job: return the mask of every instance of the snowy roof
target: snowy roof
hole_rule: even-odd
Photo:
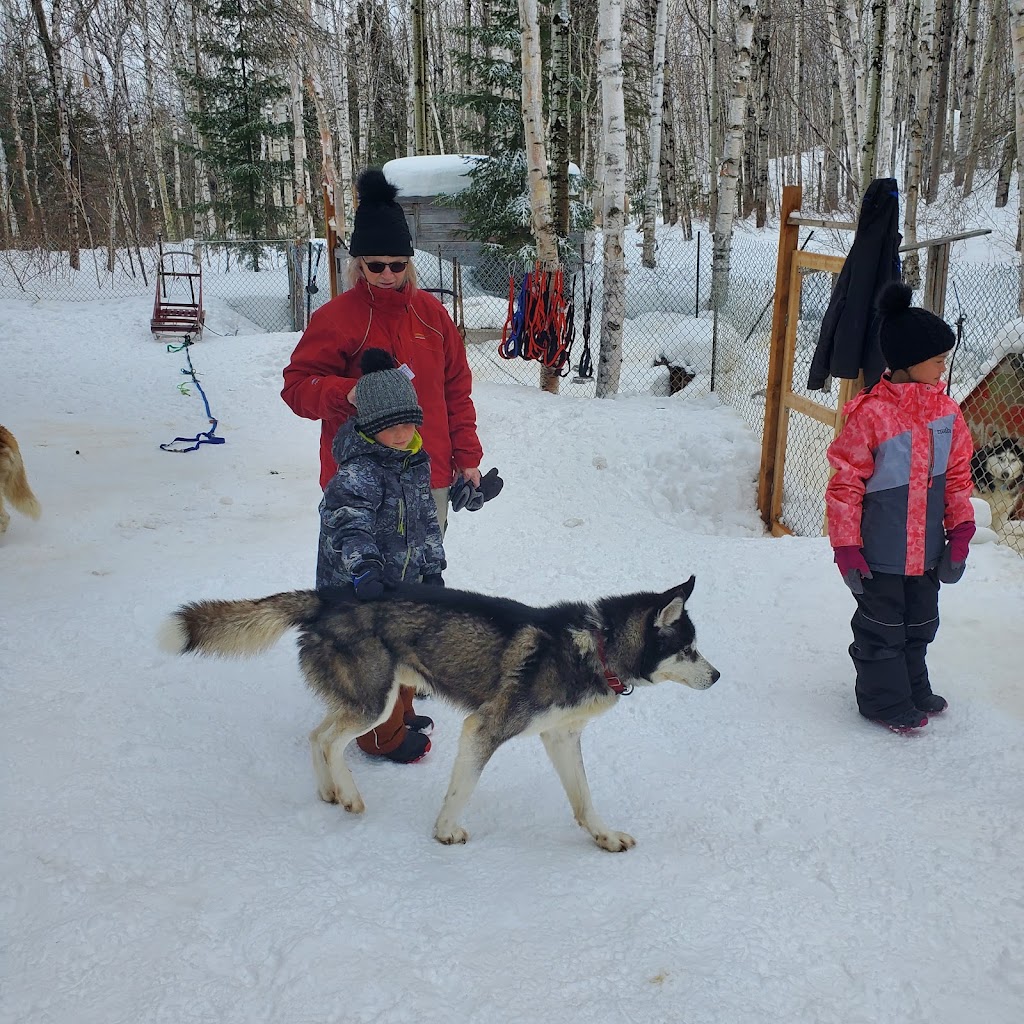
[[[406,196],[426,196],[442,194],[457,194],[469,187],[470,181],[468,174],[476,161],[489,159],[481,155],[439,155],[417,156],[393,159],[384,164],[383,171],[388,180],[399,188],[399,198]],[[577,164],[569,163],[569,177],[580,176],[581,172]]]
[[[470,184],[468,173],[475,161],[486,158],[472,155],[432,155],[392,159],[383,165],[383,171],[388,180],[398,187],[400,196],[413,196],[434,195],[443,193],[456,194],[466,189]]]

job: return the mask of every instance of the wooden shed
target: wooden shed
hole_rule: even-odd
[[[458,194],[470,185],[469,172],[480,157],[453,155],[449,156],[425,156],[400,158],[389,161],[383,167],[384,174],[399,190],[398,201],[405,213],[410,229],[414,248],[450,259],[454,257],[467,266],[477,265],[483,250],[482,243],[465,238],[466,226],[458,207],[438,204],[437,197],[442,194]]]
[[[383,168],[384,174],[399,190],[398,201],[405,212],[415,248],[433,254],[440,252],[442,258],[457,258],[462,264],[472,267],[478,264],[484,251],[483,243],[466,238],[467,227],[457,206],[441,205],[437,200],[439,195],[456,195],[470,185],[469,173],[477,161],[489,159],[478,155],[439,155],[398,158],[387,162]],[[576,164],[569,164],[570,184],[582,174]],[[578,244],[583,240],[573,235],[573,240]]]

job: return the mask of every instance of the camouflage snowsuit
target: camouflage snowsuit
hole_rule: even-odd
[[[390,587],[402,581],[417,581],[420,576],[441,573],[446,563],[434,500],[430,488],[430,462],[417,432],[411,450],[395,450],[370,439],[356,430],[354,420],[349,420],[338,430],[332,450],[338,469],[326,487],[320,507],[321,523],[316,584],[318,588],[351,585],[353,577],[375,564],[381,567],[385,586]]]

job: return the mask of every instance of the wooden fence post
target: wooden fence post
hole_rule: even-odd
[[[784,186],[782,199],[776,280],[773,307],[761,461],[758,489],[758,507],[765,524],[771,526],[772,494],[776,460],[776,449],[779,429],[786,328],[790,295],[791,268],[798,246],[799,225],[789,223],[790,215],[799,212],[802,199],[802,189],[799,185]]]

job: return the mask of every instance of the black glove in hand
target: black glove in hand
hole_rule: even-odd
[[[428,574],[424,574],[421,579],[421,583],[424,585],[444,587],[445,585],[441,573],[432,573]]]
[[[482,476],[478,490],[482,493],[484,502],[489,501],[500,493],[503,487],[503,481],[496,468],[492,468],[487,473]]]
[[[384,590],[382,568],[374,563],[366,564],[360,573],[353,573],[353,585],[356,597],[362,600],[371,600],[381,597]]]
[[[484,503],[497,495],[503,487],[503,481],[495,467],[481,477],[480,486],[475,486],[468,480],[460,475],[450,489],[450,500],[454,511],[465,509],[476,511],[483,507]]]

